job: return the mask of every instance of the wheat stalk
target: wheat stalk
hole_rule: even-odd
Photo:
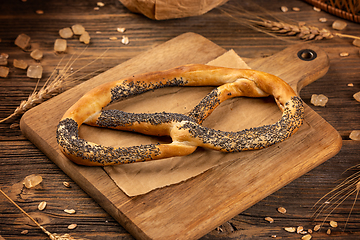
[[[21,101],[20,105],[16,108],[12,114],[5,118],[0,120],[0,124],[1,123],[15,116],[21,115],[30,109],[43,102],[74,86],[82,79],[88,75],[76,79],[70,78],[71,76],[93,63],[105,54],[107,50],[98,57],[89,63],[79,69],[75,71],[71,72],[71,67],[74,63],[82,54],[86,49],[86,47],[77,58],[72,61],[73,56],[72,55],[61,71],[59,68],[59,66],[63,59],[60,60],[57,66],[52,73],[40,90],[36,91],[39,81],[38,81],[34,90],[30,95],[27,100]],[[89,74],[102,70],[103,69],[99,69]]]
[[[359,195],[360,187],[360,172],[356,172],[348,177],[339,184],[333,189],[316,202],[313,207],[318,206],[313,214],[312,218],[316,219],[322,214],[327,212],[327,213],[323,221],[323,225],[331,214],[347,199],[352,195],[355,194],[354,200],[351,208],[348,215],[344,228],[345,229]],[[325,201],[323,203],[319,205],[321,201]],[[351,168],[359,167],[357,165]]]

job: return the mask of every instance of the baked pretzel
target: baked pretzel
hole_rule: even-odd
[[[164,71],[151,72],[104,84],[93,89],[78,100],[64,115],[57,128],[57,142],[61,150],[69,159],[78,164],[93,166],[100,166],[129,163],[166,158],[191,154],[198,147],[208,148],[225,152],[240,152],[238,151],[260,149],[285,140],[297,131],[303,122],[304,110],[302,101],[288,84],[276,76],[267,73],[248,69],[244,70],[195,64],[178,67]],[[249,97],[264,97],[273,96],[282,113],[281,119],[274,124],[232,132],[221,131],[207,128],[199,124],[222,102],[230,98],[242,96]],[[165,113],[167,112],[144,114],[127,113],[117,110],[101,110],[106,106],[114,102],[152,90],[172,86],[216,86],[189,114]],[[162,136],[166,135],[172,137],[172,144],[152,144],[117,148],[99,145],[80,138],[78,132],[79,126],[84,123],[89,125],[137,132],[149,135]]]

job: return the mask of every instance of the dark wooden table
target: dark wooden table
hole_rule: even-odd
[[[38,80],[27,78],[26,71],[13,67],[13,59],[24,60],[28,63],[35,63],[28,53],[15,46],[14,41],[19,34],[25,33],[31,37],[31,47],[41,49],[45,55],[40,62],[44,69],[43,75],[38,87],[41,87],[63,57],[63,64],[73,56],[80,56],[73,64],[73,71],[80,69],[74,76],[86,80],[183,33],[192,32],[200,34],[226,49],[234,49],[241,57],[266,57],[282,50],[291,45],[303,41],[293,37],[274,37],[241,24],[241,16],[232,12],[232,18],[219,9],[215,9],[201,16],[161,21],[155,21],[129,11],[117,0],[104,0],[105,5],[94,11],[98,1],[60,1],[20,0],[8,1],[2,0],[0,4],[1,11],[0,20],[0,53],[9,54],[8,65],[10,72],[7,78],[0,78],[0,119],[7,117],[17,108],[22,100],[26,100],[36,87]],[[338,154],[319,166],[207,234],[201,239],[268,239],[276,235],[276,239],[300,239],[302,235],[286,232],[283,227],[302,226],[307,230],[327,219],[320,231],[312,234],[314,239],[353,239],[360,236],[360,205],[355,203],[356,191],[352,194],[337,207],[327,204],[333,212],[327,217],[329,210],[314,220],[312,216],[316,209],[313,205],[346,178],[359,171],[355,166],[359,165],[360,142],[348,139],[351,130],[360,129],[360,103],[354,100],[353,94],[360,91],[360,61],[359,48],[352,45],[352,39],[336,37],[330,40],[313,41],[310,43],[325,49],[330,59],[330,69],[324,77],[304,88],[300,94],[302,99],[339,132],[343,140],[343,147]],[[20,115],[0,124],[0,187],[6,193],[19,205],[49,231],[53,233],[71,233],[72,237],[90,239],[132,239],[132,236],[29,141],[22,134],[18,126]],[[339,18],[323,12],[315,12],[310,5],[303,1],[258,1],[229,1],[224,7],[240,12],[243,7],[250,8],[253,14],[262,14],[260,6],[276,16],[298,21],[303,21],[310,25],[331,29],[331,23]],[[47,239],[46,235],[0,194],[0,239]],[[82,24],[91,34],[91,43],[83,53],[86,46],[75,39],[68,40],[68,53],[60,54],[53,52],[53,45],[60,29],[77,23]],[[24,178],[32,174],[42,175],[43,183],[35,189],[25,189],[21,183]],[[316,107],[310,104],[311,94],[324,94],[330,99],[325,107]],[[348,22],[348,27],[341,33],[360,36],[360,24]],[[332,228],[330,237],[326,232],[329,227],[329,219],[338,222],[338,228]],[[43,200],[49,204],[44,212],[37,211],[37,206]],[[77,214],[69,216],[62,211],[66,208],[76,208]],[[125,46],[120,42],[122,34],[128,36],[131,42]],[[287,214],[279,214],[276,209],[281,206],[287,209]],[[67,226],[72,223],[79,224],[75,230],[68,230]],[[286,13],[282,13],[279,8],[284,5],[291,9]],[[317,20],[321,17],[327,18],[328,22],[322,24]],[[117,27],[127,28],[124,34],[116,31]],[[71,183],[71,188],[66,188],[61,184],[65,181]],[[105,53],[102,57],[89,66],[85,65]],[[275,220],[272,224],[263,219],[268,216]],[[341,52],[350,53],[347,57],[340,57]],[[292,11],[292,7],[300,7],[300,12]],[[42,10],[44,14],[37,14],[36,10]],[[28,230],[28,234],[21,234],[23,230]],[[346,191],[337,197],[346,196]],[[119,37],[112,41],[110,37]]]

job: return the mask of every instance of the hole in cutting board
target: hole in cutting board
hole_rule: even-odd
[[[303,49],[299,51],[298,54],[297,54],[300,59],[304,61],[310,61],[314,60],[317,56],[317,53],[314,51],[310,49]]]

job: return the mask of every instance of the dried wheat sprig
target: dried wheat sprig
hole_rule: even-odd
[[[330,31],[324,28],[320,29],[317,27],[300,23],[299,25],[284,23],[286,22],[280,22],[268,20],[263,19],[265,20],[262,21],[250,20],[252,23],[265,28],[273,32],[290,36],[298,36],[300,39],[305,40],[313,40],[330,39],[334,37],[335,35]]]
[[[323,224],[335,210],[347,199],[352,195],[355,194],[355,198],[352,205],[345,223],[344,229],[346,228],[348,221],[354,208],[359,195],[360,187],[360,172],[356,172],[344,180],[339,184],[332,190],[325,195],[314,204],[314,207],[319,204],[322,200],[326,201],[320,205],[313,214],[312,218],[318,218],[320,214],[321,214],[329,210],[324,219]],[[328,198],[325,200],[326,196]]]
[[[0,124],[1,123],[15,116],[21,115],[30,109],[39,104],[57,95],[65,90],[70,88],[77,84],[80,80],[93,73],[100,71],[101,69],[96,70],[89,74],[80,78],[74,79],[70,79],[71,76],[80,71],[86,67],[92,64],[104,55],[108,51],[106,50],[99,56],[89,63],[83,66],[74,72],[70,73],[71,67],[74,63],[83,53],[86,49],[86,48],[72,61],[73,56],[68,60],[60,74],[55,77],[54,76],[59,70],[59,66],[63,59],[60,60],[57,66],[46,81],[42,88],[38,91],[36,91],[39,81],[38,81],[34,90],[30,95],[27,100],[23,100],[13,113],[4,119],[0,120]]]
[[[42,226],[32,217],[24,210],[17,204],[4,192],[3,192],[1,188],[0,187],[0,191],[6,199],[10,202],[17,208],[33,222],[34,222],[36,226],[40,228],[51,240],[70,240],[75,239],[68,234],[67,234],[60,236],[55,233],[51,233],[48,231]]]
[[[218,8],[225,14],[237,21],[239,23],[247,26],[256,30],[278,38],[278,34],[285,36],[297,36],[303,40],[315,40],[330,39],[336,36],[339,37],[343,37],[355,39],[360,39],[360,37],[346,34],[339,33],[335,33],[325,28],[321,29],[315,26],[309,25],[303,22],[295,23],[288,23],[290,22],[295,22],[286,18],[286,21],[279,19],[271,13],[263,9],[262,12],[269,17],[270,17],[276,20],[270,20],[261,16],[241,8],[239,9],[229,9],[225,7]],[[284,40],[289,41],[288,39],[282,38],[280,39]],[[261,10],[261,7],[256,7]]]

